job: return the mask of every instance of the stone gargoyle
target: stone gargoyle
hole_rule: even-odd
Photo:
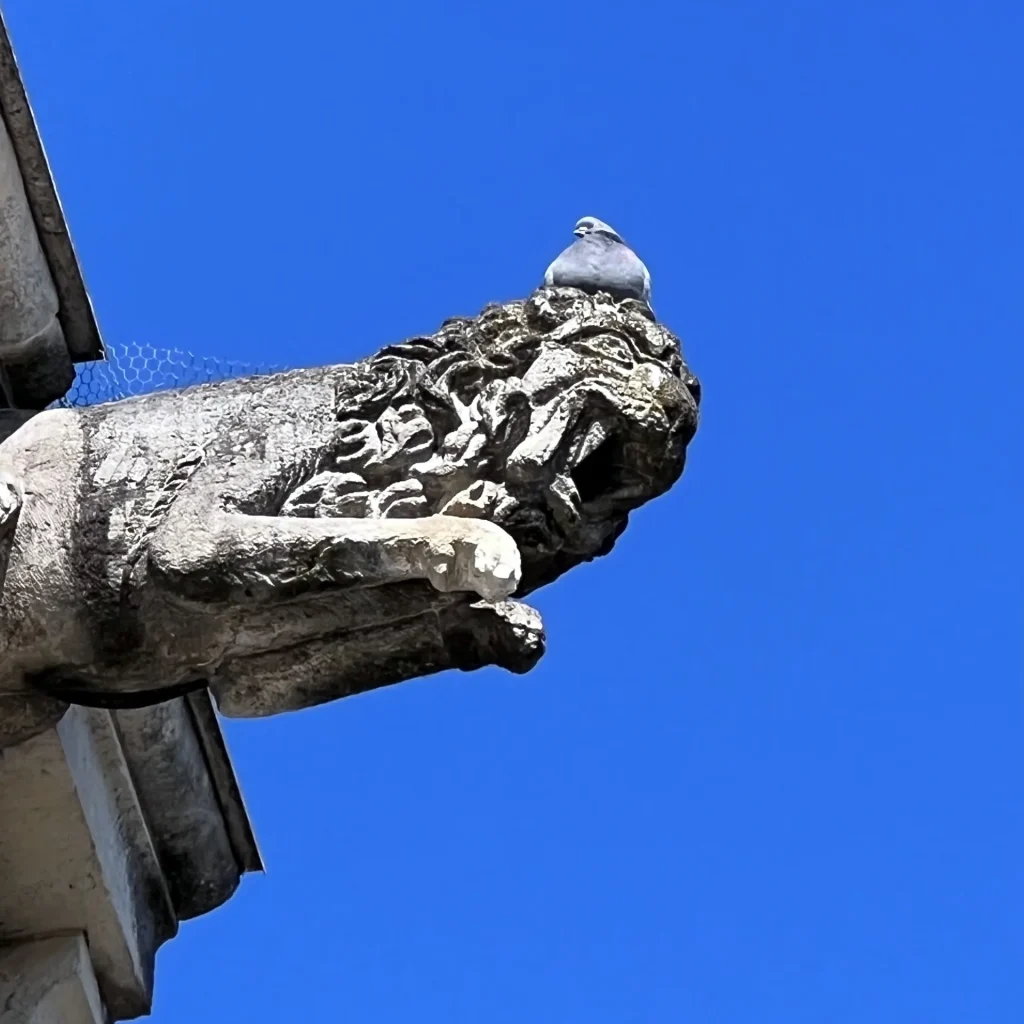
[[[153,704],[207,685],[226,716],[260,716],[301,708],[449,668],[472,669],[492,664],[523,673],[544,653],[540,615],[516,600],[582,562],[609,552],[634,508],[668,490],[683,470],[685,450],[696,429],[700,386],[683,361],[678,340],[639,302],[546,287],[525,300],[487,307],[478,317],[448,320],[436,334],[392,346],[365,361],[213,383],[80,409],[55,409],[37,415],[0,445],[0,746],[22,740],[57,721],[69,703],[116,708]]]

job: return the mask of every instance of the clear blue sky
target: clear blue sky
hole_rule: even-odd
[[[416,1024],[1000,1024],[1024,1020],[1024,746],[1021,643],[1022,134],[1024,7],[1018,1],[499,3],[153,0],[7,0],[3,3],[105,336],[231,358],[299,364],[342,361],[531,289],[583,213],[614,223],[651,267],[658,314],[680,334],[705,390],[704,419],[683,481],[636,517],[613,554],[535,595],[549,628],[549,654],[530,676],[446,674],[274,721],[230,723],[229,739],[269,869],[208,918],[187,924],[158,958],[156,1024],[287,1021]]]

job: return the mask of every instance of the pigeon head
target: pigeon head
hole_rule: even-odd
[[[600,220],[594,217],[588,216],[580,219],[576,224],[574,230],[574,234],[581,238],[592,233],[600,234],[619,242],[623,241],[621,237],[611,226]]]

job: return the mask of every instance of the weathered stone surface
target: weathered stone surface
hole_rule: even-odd
[[[230,381],[79,410],[52,410],[37,416],[0,445],[0,716],[8,743],[46,727],[64,702],[117,706],[155,702],[207,684],[227,715],[264,715],[327,701],[451,667],[471,669],[490,664],[525,672],[544,651],[538,614],[511,600],[610,550],[631,510],[668,489],[682,471],[686,445],[696,429],[698,384],[683,362],[677,339],[640,305],[565,289],[544,289],[525,301],[489,307],[477,318],[448,320],[437,334],[393,346],[364,362]]]
[[[199,692],[145,709],[115,711],[75,707],[55,727],[0,751],[0,943],[23,943],[50,935],[81,933],[88,937],[89,958],[106,1007],[117,1020],[149,1012],[158,946],[175,935],[180,921],[211,911],[233,895],[243,873],[262,868],[208,693]],[[14,977],[12,991],[28,993],[29,985],[19,990]]]
[[[73,931],[87,932],[93,968],[103,981],[108,1008],[120,1016],[136,1016],[148,1008],[153,976],[153,963],[157,947],[176,933],[177,920],[110,711],[74,708],[53,728],[0,753],[0,939],[7,940]]]
[[[71,359],[58,318],[59,303],[56,289],[38,234],[24,186],[21,171],[4,121],[0,118],[0,360],[6,371],[8,397],[16,406],[39,407],[63,395],[72,382],[74,373]]]
[[[36,414],[34,410],[0,409],[0,443],[4,440],[27,422]]]
[[[103,351],[99,331],[48,163],[3,18],[0,14],[0,239],[0,361],[11,359],[17,364],[11,382],[25,408],[40,409],[63,393],[59,388],[62,374],[69,378],[69,355],[76,361],[102,358]],[[63,348],[57,348],[53,339],[59,339]]]
[[[206,913],[225,902],[235,892],[243,872],[263,869],[208,693],[200,692],[150,707],[113,712],[113,719],[141,811],[144,816],[177,919],[186,920]]]
[[[96,982],[85,937],[79,933],[7,945],[0,945],[0,1024],[105,1024],[107,1017]]]

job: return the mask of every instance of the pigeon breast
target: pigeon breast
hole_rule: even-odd
[[[578,239],[558,256],[549,269],[545,282],[555,286],[579,288],[589,293],[600,291],[607,292],[617,299],[634,298],[650,302],[649,277],[643,263],[626,244],[594,231]]]

